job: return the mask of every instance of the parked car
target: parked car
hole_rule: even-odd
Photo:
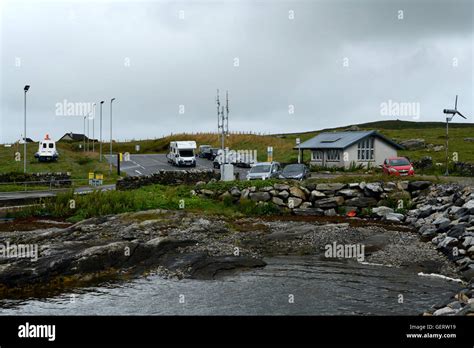
[[[277,177],[280,170],[280,163],[276,162],[261,162],[255,164],[249,171],[247,175],[247,180],[252,180],[259,179],[264,180],[273,178]]]
[[[227,149],[224,156],[224,151],[223,153],[222,149],[218,149],[217,154],[214,158],[213,161],[213,167],[217,169],[219,169],[222,163],[227,163],[235,165],[240,162],[240,156],[237,151]]]
[[[207,157],[206,158],[212,161],[214,161],[214,160],[218,155],[218,151],[221,149],[217,148],[211,148],[209,152],[209,156]]]
[[[213,168],[218,169],[219,169],[221,164],[220,161],[220,157],[218,156],[216,156],[213,161]]]
[[[415,173],[413,166],[407,158],[403,157],[394,157],[385,159],[384,164],[381,166],[384,174],[398,176],[413,176]]]
[[[211,146],[209,145],[200,145],[199,148],[199,152],[198,156],[201,158],[209,158],[211,154]]]
[[[286,179],[303,180],[309,177],[310,176],[310,172],[307,166],[303,164],[290,164],[285,166],[283,170],[279,173],[278,178],[282,179]]]

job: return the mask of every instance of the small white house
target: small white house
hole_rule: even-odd
[[[404,148],[376,131],[346,131],[342,132],[324,132],[300,144],[296,149],[311,151],[311,164],[326,167],[343,167],[348,168],[352,165],[358,166],[373,167],[381,165],[386,158],[397,156],[397,151]]]

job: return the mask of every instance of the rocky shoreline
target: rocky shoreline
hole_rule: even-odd
[[[474,315],[474,191],[472,187],[455,184],[433,184],[429,181],[400,181],[396,182],[353,183],[347,184],[336,183],[308,184],[283,183],[259,188],[254,186],[239,190],[236,186],[223,192],[206,189],[206,182],[198,182],[192,193],[200,196],[232,201],[236,203],[243,199],[249,199],[261,204],[274,204],[282,211],[298,215],[325,216],[350,215],[377,217],[384,221],[406,224],[414,228],[420,235],[421,240],[435,245],[437,250],[453,262],[458,272],[468,286],[459,293],[454,295],[450,301],[440,306],[435,306],[434,310],[426,311],[424,315],[463,314]]]
[[[5,298],[51,295],[69,288],[98,284],[104,280],[127,279],[156,271],[163,277],[181,278],[214,279],[228,273],[266,265],[263,258],[280,255],[318,255],[324,260],[326,246],[332,243],[365,245],[365,262],[405,268],[424,274],[441,274],[453,278],[463,277],[467,286],[445,303],[437,305],[423,314],[430,315],[468,315],[473,313],[472,257],[474,234],[474,195],[471,188],[452,185],[433,185],[427,182],[393,183],[322,184],[311,187],[290,183],[276,184],[270,187],[239,189],[235,187],[223,193],[205,191],[201,182],[193,193],[216,199],[230,199],[236,204],[242,199],[250,199],[263,204],[275,204],[294,214],[263,217],[248,217],[235,219],[184,211],[154,210],[93,218],[68,226],[49,227],[30,231],[0,231],[0,245],[38,245],[38,260],[23,258],[0,258],[0,294]],[[409,209],[395,209],[384,205],[396,199],[400,202],[410,202]],[[352,211],[357,212],[355,217],[338,216]],[[273,198],[280,198],[286,206],[280,205]]]

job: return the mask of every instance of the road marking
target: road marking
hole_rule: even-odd
[[[134,171],[140,175],[142,175],[142,173],[140,171],[136,170]]]
[[[129,160],[139,167],[143,169],[147,169],[146,168],[136,162],[132,160]]]

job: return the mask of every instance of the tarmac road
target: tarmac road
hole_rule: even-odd
[[[129,176],[139,176],[150,175],[159,171],[160,170],[181,170],[194,169],[194,167],[179,167],[169,164],[166,157],[166,154],[130,154],[130,161],[122,161],[120,166],[121,171],[126,173]],[[197,157],[196,158],[196,169],[213,169],[213,162],[209,160]],[[244,180],[249,168],[234,167],[234,172],[240,174],[240,178]],[[112,158],[112,164],[116,166],[117,157],[115,156],[105,155],[106,159],[110,163]]]

